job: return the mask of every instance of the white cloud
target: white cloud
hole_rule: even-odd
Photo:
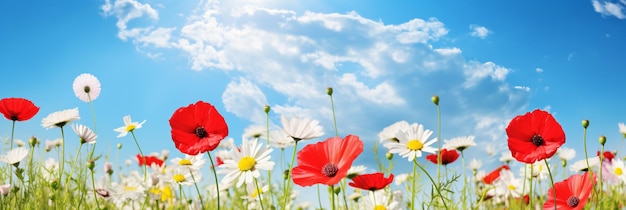
[[[369,88],[363,83],[358,81],[355,75],[351,73],[346,73],[339,79],[338,83],[354,89],[356,94],[367,100],[371,101],[378,105],[384,106],[385,105],[401,105],[405,104],[404,99],[397,95],[396,90],[387,82],[383,82],[377,85],[373,88]]]
[[[158,19],[158,12],[152,8],[149,4],[143,4],[135,0],[115,0],[113,4],[111,4],[110,0],[105,0],[105,4],[100,8],[105,16],[115,16],[118,20],[116,24],[119,30],[118,37],[123,40],[126,40],[127,38],[136,36],[141,30],[135,29],[127,32],[127,25],[129,21],[146,16],[149,18],[156,20]]]
[[[462,51],[458,48],[454,47],[455,48],[444,48],[434,49],[434,51],[444,56],[452,56],[456,55],[461,54]]]
[[[504,67],[498,65],[492,62],[479,63],[475,61],[471,61],[464,66],[464,74],[466,75],[466,79],[464,85],[467,89],[475,86],[478,82],[485,78],[489,77],[493,80],[498,81],[504,81],[506,77],[510,70]]]
[[[537,68],[534,70],[538,73],[542,73],[544,70],[541,68]]]
[[[231,81],[226,88],[222,95],[222,100],[227,111],[232,113],[241,118],[248,119],[257,124],[263,124],[265,121],[265,114],[263,111],[263,107],[268,104],[265,94],[260,89],[260,88],[247,79],[239,78],[239,79]]]
[[[486,38],[490,33],[493,33],[490,30],[483,26],[473,24],[468,27],[472,30],[471,35],[475,37],[478,37],[482,39]]]
[[[526,86],[521,86],[517,85],[519,86],[514,86],[514,89],[521,90],[527,92],[531,91],[530,90],[530,87]]]
[[[619,3],[615,3],[607,1],[603,1],[601,2],[597,0],[592,0],[592,4],[594,8],[595,12],[597,12],[603,15],[604,16],[613,16],[619,19],[625,19],[626,17],[626,16],[623,11],[624,7],[625,4],[626,6],[626,1],[620,1]]]

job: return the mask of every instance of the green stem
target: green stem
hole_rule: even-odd
[[[338,135],[339,137],[338,132],[336,120],[334,108],[334,103],[332,95],[330,95],[331,107],[332,114],[333,116],[333,120],[334,124],[335,134],[338,138]]]
[[[216,172],[214,163],[212,158],[210,152],[207,152],[212,167],[211,168],[213,172],[215,183],[217,191],[217,209],[219,210],[220,208],[220,191],[218,181],[218,177]]]
[[[554,187],[554,182],[551,170],[550,171],[550,167],[547,161],[547,159],[544,159],[544,163],[546,164],[546,167],[549,173],[551,184],[552,189],[554,198],[554,209],[556,210],[557,208],[556,201],[557,203],[557,193],[555,188]]]
[[[65,182],[67,183],[70,178],[71,177],[73,176],[73,172],[75,167],[76,162],[77,163],[82,147],[83,144],[81,143],[79,146],[78,152],[77,153],[71,166],[70,174],[66,178]]]
[[[348,206],[347,197],[345,192],[346,190],[347,185],[346,182],[347,182],[346,179],[342,179],[341,184],[341,188],[340,188],[342,193],[343,201],[344,201],[345,209],[349,209]]]
[[[533,187],[532,189],[533,184],[533,180],[532,179],[534,167],[533,168],[531,164],[530,170],[529,187],[529,206],[533,206],[534,195],[533,194]]]
[[[91,176],[93,192],[94,199],[96,202],[98,209],[101,209],[101,207],[100,207],[98,199],[96,190],[97,190],[95,186],[95,179],[94,172],[95,171],[91,170]]]
[[[285,208],[287,204],[288,195],[290,192],[290,186],[291,182],[290,178],[295,160],[297,149],[298,140],[296,140],[294,145],[294,149],[292,155],[291,163],[290,164],[288,173],[286,178],[287,184],[285,188],[283,189],[285,189],[283,201],[283,205],[282,209],[286,209]]]
[[[268,170],[268,183],[270,183],[268,186],[268,193],[270,205],[270,207],[273,206],[272,192],[271,175],[272,170]],[[267,144],[269,147],[270,143],[270,139],[269,120],[269,112],[266,112],[266,134]]]
[[[10,146],[10,150],[14,149],[13,148],[13,144],[14,134],[15,122],[17,121],[13,120],[12,124],[11,135]],[[13,170],[10,164],[9,165],[10,170],[9,177],[10,179],[9,183],[10,185],[14,184],[12,182],[13,173],[12,170]]]
[[[330,189],[331,197],[331,209],[334,210],[335,210],[335,198],[334,185],[331,185],[330,187],[331,191]]]
[[[87,93],[89,100],[90,105],[92,114],[94,121],[94,133],[97,134],[96,120],[95,109],[94,109],[92,101],[89,93]],[[96,142],[94,142],[89,155],[89,159],[93,159],[93,155],[95,151],[96,146]]]
[[[526,177],[527,173],[527,170],[528,168],[526,164],[524,164],[524,174],[522,178],[523,178],[522,193],[522,198],[523,198],[526,186],[525,184],[527,179]],[[529,195],[529,201],[530,199],[530,193]]]
[[[441,132],[441,123],[440,108],[437,103],[436,107],[437,109],[437,119],[438,123],[437,134],[438,150],[437,159],[437,163],[441,163],[442,162],[441,143],[441,136],[440,138]],[[441,183],[440,182],[440,168],[441,168],[440,164],[437,164],[437,184]]]
[[[411,210],[414,210],[415,208],[415,187],[417,172],[417,163],[415,159],[414,161],[412,177],[411,198]]]
[[[201,208],[201,209],[205,209],[205,207],[201,193],[197,185],[197,183],[193,174],[193,172],[190,168],[189,170],[191,175],[192,180],[194,181],[194,185],[199,197],[200,203],[202,207]]]
[[[261,208],[261,210],[264,210],[264,207],[261,194],[262,194],[260,189],[259,188],[258,182],[256,178],[254,178],[254,182],[256,187],[256,193],[258,196]]]
[[[467,184],[466,171],[464,155],[463,151],[461,150],[462,163],[463,173],[464,185],[462,195],[463,199],[462,200],[463,204],[462,202],[463,209],[467,209],[466,206],[467,196],[470,194],[466,194],[467,189]]]
[[[146,181],[147,171],[147,164],[146,159],[139,145],[133,130],[129,132],[131,133],[135,143],[136,143],[136,147],[137,146],[142,159],[143,159],[144,173],[143,179],[144,183]]]
[[[323,209],[321,199],[320,186],[318,185],[316,185],[317,190],[317,194],[318,200],[319,209]]]
[[[599,179],[598,177],[599,183],[598,197],[600,198],[602,197],[603,187],[602,173],[603,169],[602,164],[604,160],[604,144],[602,144],[601,147],[601,152],[599,156],[600,162]]]
[[[61,161],[59,164],[60,168],[59,173],[59,185],[61,188],[62,184],[61,182],[64,171],[65,157],[65,144],[64,131],[63,127],[60,127],[62,136],[62,152]]]
[[[184,208],[184,205],[183,200],[184,200],[183,196],[183,192],[182,185],[181,184],[177,184],[179,185],[179,195],[180,197],[179,202],[180,208]]]
[[[414,159],[414,167],[415,165],[417,166],[424,172],[433,184],[434,185],[437,192],[441,199],[445,209],[448,209],[446,202],[443,197],[441,191],[438,186],[430,175],[426,170],[426,169],[421,166],[417,161],[417,159]],[[412,191],[414,191],[413,189]]]

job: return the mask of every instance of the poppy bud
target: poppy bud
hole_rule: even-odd
[[[332,87],[328,87],[326,90],[326,93],[330,96],[332,96],[333,92],[333,88]]]
[[[38,143],[38,139],[34,136],[32,136],[29,140],[29,144],[32,148],[33,147]]]
[[[264,107],[264,111],[265,113],[269,113],[270,111],[270,106],[269,105],[265,105]]]
[[[566,167],[567,163],[567,160],[563,159],[561,159],[561,163],[562,167]]]
[[[599,138],[599,143],[604,146],[606,142],[606,137],[603,135],[602,134]]]
[[[392,160],[393,156],[393,154],[388,152],[385,154],[387,159],[390,160]]]
[[[118,143],[117,146],[118,149],[121,149],[122,148],[122,144],[120,143]]]
[[[431,101],[436,105],[440,104],[439,103],[439,96],[435,95],[431,97]]]
[[[586,129],[589,125],[589,120],[583,120],[582,123],[583,128],[585,128]]]

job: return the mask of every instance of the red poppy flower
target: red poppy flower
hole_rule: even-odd
[[[171,128],[171,135],[177,149],[179,149],[183,154],[194,155],[214,150],[219,144],[228,134],[228,127],[222,115],[217,111],[213,105],[202,101],[197,102],[186,107],[182,107],[175,111],[169,121]]]
[[[459,158],[460,155],[459,154],[456,150],[449,150],[445,148],[441,150],[441,161],[443,165],[446,165],[455,161]],[[438,155],[436,154],[431,154],[426,156],[426,159],[430,161],[435,164],[437,164]]]
[[[612,161],[615,156],[612,152],[608,151],[606,151],[603,153],[604,157],[603,156],[604,160],[608,160],[609,162],[613,162]],[[598,151],[597,154],[597,156],[600,156],[600,151]]]
[[[576,174],[571,176],[567,179],[561,182],[555,183],[553,188],[549,188],[547,195],[547,200],[544,204],[544,209],[554,209],[556,204],[556,209],[562,209],[569,210],[567,209],[576,210],[583,209],[583,208],[588,200],[595,184],[596,177],[593,173],[591,180],[589,176],[590,173],[585,173],[583,174]],[[554,190],[556,190],[557,193],[555,201],[554,197]]]
[[[165,162],[164,161],[155,156],[143,156],[143,159],[142,156],[139,154],[136,155],[138,162],[140,166],[143,165],[151,166],[154,164],[158,165],[159,166],[163,166],[161,165]],[[145,158],[145,163],[144,161]]]
[[[0,113],[2,113],[6,119],[14,121],[25,121],[30,119],[39,112],[39,107],[36,106],[29,100],[21,98],[5,98],[0,100]]]
[[[493,182],[499,178],[501,170],[510,170],[510,167],[507,165],[502,165],[491,172],[484,177],[483,178],[483,182],[486,184],[493,184]]]
[[[304,187],[316,184],[324,184],[329,186],[337,184],[342,178],[346,177],[347,173],[353,162],[363,150],[363,143],[358,136],[352,135],[348,135],[343,140],[338,137],[333,137],[321,142],[314,144],[310,144],[304,147],[297,155],[298,166],[294,167],[292,171],[292,176],[294,183]]]
[[[524,115],[518,116],[511,120],[506,130],[508,138],[508,146],[514,158],[519,161],[530,164],[553,156],[561,145],[565,143],[565,134],[560,124],[554,119],[552,115],[547,112],[538,109]]]
[[[383,173],[378,172],[380,173],[366,174],[358,175],[351,180],[353,181],[349,183],[350,186],[364,190],[375,191],[382,189],[389,185],[393,180],[394,176],[393,174],[390,174],[388,178],[385,178]]]

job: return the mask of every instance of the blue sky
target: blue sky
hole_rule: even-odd
[[[567,147],[578,149],[575,160],[582,159],[582,119],[592,121],[588,132],[590,152],[598,150],[597,138],[601,135],[608,136],[607,149],[618,149],[622,140],[616,123],[626,121],[626,102],[623,98],[624,59],[622,49],[626,49],[626,1],[433,1],[375,1],[354,3],[349,1],[183,1],[148,1],[130,0],[74,1],[62,3],[46,1],[4,1],[0,3],[0,66],[3,80],[0,84],[0,97],[26,97],[42,108],[31,121],[17,123],[16,138],[25,140],[33,134],[42,140],[59,138],[60,131],[41,128],[41,119],[53,112],[78,107],[82,118],[79,122],[91,126],[93,121],[89,106],[76,98],[71,87],[74,78],[82,73],[92,73],[102,82],[102,93],[94,103],[98,124],[98,151],[104,154],[118,143],[125,145],[120,154],[120,160],[133,157],[137,152],[131,137],[117,138],[113,129],[123,125],[122,116],[130,114],[134,121],[148,120],[136,134],[145,153],[170,149],[173,156],[179,156],[171,141],[168,120],[177,108],[202,100],[212,103],[225,116],[232,137],[238,142],[245,127],[264,123],[263,105],[268,104],[273,108],[269,118],[274,126],[280,125],[280,114],[315,118],[321,121],[329,138],[333,133],[330,103],[324,89],[332,85],[340,135],[357,134],[366,142],[366,154],[382,128],[400,120],[424,124],[426,128],[436,130],[436,108],[429,99],[433,94],[441,97],[442,139],[475,134],[479,147],[468,150],[467,158],[480,157],[487,145],[496,145],[498,152],[507,150],[505,127],[514,116],[539,108],[551,111],[567,133]],[[10,137],[10,121],[0,122],[0,137]],[[374,167],[371,157],[362,155],[356,163]]]

